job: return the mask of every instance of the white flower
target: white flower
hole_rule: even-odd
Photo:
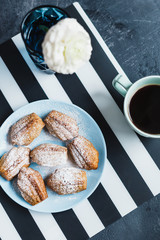
[[[59,73],[67,74],[71,74],[75,72],[86,62],[90,59],[92,50],[91,42],[89,34],[86,31],[77,21],[76,19],[70,18],[65,18],[50,28],[47,33],[42,44],[42,47],[44,59],[49,68]]]

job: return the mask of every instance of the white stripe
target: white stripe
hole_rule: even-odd
[[[30,211],[31,214],[33,218],[37,224],[39,228],[43,234],[45,238],[45,239],[50,240],[66,240],[66,238],[61,230],[59,226],[52,215],[52,214],[36,212],[32,211]]]
[[[24,51],[20,51],[22,50],[24,46],[20,36],[18,35],[13,38],[14,43],[17,47],[25,60],[39,83],[45,92],[47,96],[51,98],[51,99],[63,101],[70,103],[71,103],[71,101],[66,93],[60,84],[55,75],[51,75],[45,74],[41,71],[40,71],[34,66],[33,62],[29,59],[28,54],[27,55]],[[104,229],[104,227],[102,223],[92,207],[88,201],[89,200],[86,200],[81,207],[81,203],[75,208],[75,212],[82,225],[86,231],[89,236],[93,236],[94,235],[103,229]],[[85,217],[86,213],[86,212],[89,212],[88,217],[87,216],[88,221],[87,222]],[[95,227],[93,229],[93,226],[97,226]],[[49,90],[52,89],[52,91]]]
[[[10,240],[12,239],[21,240],[21,238],[18,233],[9,217],[8,216],[1,203],[0,204],[0,237],[4,240]]]
[[[99,218],[95,212],[93,208],[87,199],[86,199],[79,204],[73,208],[73,210],[77,216],[84,228],[89,236],[90,237],[94,236],[96,234],[105,228],[101,221],[100,222]]]
[[[27,104],[28,104],[28,102],[15,80],[9,71],[9,70],[3,61],[1,57],[0,58],[0,66],[2,79],[5,79],[5,81],[0,80],[0,88],[5,97],[13,111],[17,110],[18,108],[23,106]]]
[[[18,86],[18,85],[15,81],[13,77],[6,66],[1,57],[0,58],[0,67],[1,75],[0,84],[0,88],[3,93],[6,97],[8,102],[14,111],[18,109],[20,107],[28,103],[27,99],[25,97]]]
[[[8,69],[5,65],[2,59],[0,59],[0,68],[3,75],[0,75],[6,80],[2,82],[4,83],[0,85],[2,91],[6,99],[10,105],[13,111],[17,110],[20,107],[28,103],[27,99],[26,99],[18,85],[10,73]],[[47,214],[39,213],[32,211],[29,210],[30,213],[44,236],[47,240],[52,238],[49,238],[49,235],[52,234],[51,236],[54,236],[54,239],[57,240],[62,239],[66,240],[66,239],[63,233],[59,227],[56,221],[54,220],[52,215],[48,213]],[[12,97],[9,96],[13,95],[12,96]]]
[[[101,182],[103,186],[107,192],[109,196],[112,200],[117,209],[121,215],[122,216],[126,215],[127,214],[136,208],[137,206],[126,189],[116,173],[113,168],[109,161],[106,158],[106,162],[104,170],[102,177]]]
[[[70,99],[66,95],[64,90],[58,82],[54,74],[47,74],[37,68],[33,63],[26,50],[20,34],[18,34],[12,38],[13,41],[19,50],[21,54],[30,68],[32,72],[43,89],[49,99],[55,100],[58,101],[62,101],[62,98],[60,93],[59,95],[60,90],[63,94],[63,101],[66,102],[71,103]]]
[[[88,92],[97,106],[108,123],[120,142],[130,158],[137,169],[148,186],[153,194],[153,195],[157,195],[160,191],[160,185],[156,183],[160,182],[160,172],[158,168],[153,160],[137,136],[134,131],[130,128],[125,119],[124,116],[118,107],[114,100],[94,69],[89,62],[83,66],[78,72],[77,70],[77,75]],[[91,76],[88,78],[85,76]]]
[[[128,78],[123,70],[113,55],[108,47],[105,43],[101,36],[95,27],[86,14],[78,2],[74,2],[76,3],[73,3],[74,7],[76,8],[79,13],[90,29],[99,43],[106,54],[116,69],[120,74],[124,76],[128,79]]]

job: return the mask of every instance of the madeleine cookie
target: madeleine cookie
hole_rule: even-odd
[[[47,184],[52,190],[61,195],[77,193],[86,189],[87,187],[87,179],[86,172],[82,170],[75,168],[59,168],[61,169],[56,169],[55,172],[50,175],[47,181]]]
[[[69,151],[74,160],[80,168],[83,168],[89,170],[93,169],[97,169],[98,168],[99,158],[99,154],[97,150],[95,148],[91,142],[82,136],[79,136],[75,138],[68,146]]]
[[[30,164],[30,159],[29,157],[30,149],[25,147],[13,147],[10,151],[4,154],[0,160],[0,175],[5,178],[5,179],[10,180],[19,173],[20,169],[23,167],[28,167]]]
[[[63,141],[69,140],[74,138],[74,137],[78,136],[79,129],[77,125],[77,123],[74,119],[67,115],[57,111],[53,110],[54,111],[51,111],[45,119],[44,121],[49,132],[51,134],[56,137],[57,137]]]
[[[34,113],[32,113],[22,118],[11,127],[10,136],[11,143],[14,145],[29,145],[34,139],[40,135],[42,129],[45,125],[41,118],[36,114]]]
[[[30,156],[31,157],[33,162],[35,162],[40,165],[45,166],[53,167],[59,165],[65,164],[67,160],[67,148],[65,147],[60,146],[55,144],[45,143],[47,144],[42,144],[32,150]]]
[[[21,194],[25,201],[26,201],[32,205],[35,205],[41,202],[47,198],[48,198],[48,196],[44,182],[39,172],[31,168],[27,168],[23,167],[20,171],[18,175],[17,183],[18,189],[19,189]]]

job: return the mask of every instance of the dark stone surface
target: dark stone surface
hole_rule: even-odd
[[[114,55],[130,79],[134,81],[146,75],[160,74],[160,59],[159,55],[160,49],[160,0],[94,0],[79,0],[79,2],[93,23],[100,33]],[[160,194],[134,211],[110,226],[99,234],[91,239],[95,240],[160,240]],[[19,27],[23,17],[30,9],[39,5],[50,4],[58,6],[63,8],[68,6],[75,1],[69,0],[35,0],[0,0],[0,44],[19,32]]]
[[[145,203],[140,207],[127,215],[121,219],[109,226],[104,230],[93,237],[92,236],[92,240],[145,240],[159,240],[160,238],[160,195],[156,196],[156,197]]]

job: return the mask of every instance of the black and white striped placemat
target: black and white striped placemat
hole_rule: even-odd
[[[61,240],[86,240],[103,230],[107,226],[133,210],[138,206],[159,193],[160,191],[160,174],[159,170],[160,164],[159,156],[160,156],[159,140],[152,140],[139,137],[130,129],[126,122],[121,109],[122,103],[122,99],[115,91],[112,86],[112,80],[118,73],[125,74],[113,56],[97,31],[79,4],[75,3],[66,9],[71,16],[77,18],[89,33],[91,37],[93,48],[92,59],[75,74],[71,75],[47,75],[37,69],[29,57],[24,47],[20,34],[17,35],[0,46],[0,125],[14,111],[20,107],[30,102],[48,98],[76,104],[88,112],[96,121],[100,127],[107,143],[108,157],[104,172],[102,177],[101,182],[93,194],[87,199],[72,209],[61,213],[40,213],[25,209],[14,202],[0,189],[0,237],[4,240],[34,239]]]

